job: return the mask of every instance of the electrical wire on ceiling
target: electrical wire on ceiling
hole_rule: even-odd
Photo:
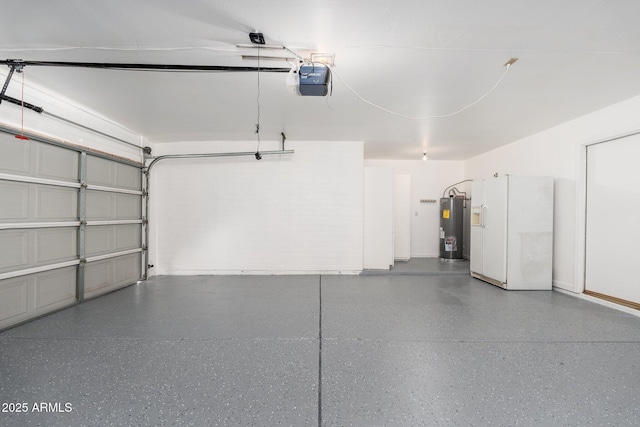
[[[329,97],[332,96],[333,90],[333,71],[329,66],[329,72],[330,70],[329,77],[329,83],[328,81],[329,87],[329,96],[325,96],[326,105],[331,111],[335,111],[332,107],[329,102]]]
[[[476,100],[469,104],[451,113],[421,117],[410,116],[390,110],[374,103],[364,98],[347,83],[332,68],[331,74],[336,76],[344,86],[362,101],[370,105],[387,113],[411,120],[425,120],[450,117],[458,114],[466,110],[479,103],[489,95],[497,88],[508,73],[513,62],[505,64],[506,69],[491,89]]]
[[[328,108],[332,111],[335,111],[332,107],[329,102],[329,97],[327,96],[323,97],[325,98],[326,104]]]

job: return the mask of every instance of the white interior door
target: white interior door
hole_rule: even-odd
[[[507,176],[485,180],[484,191],[483,221],[484,225],[483,244],[483,274],[488,277],[504,283],[507,279],[506,262],[507,250],[507,208],[508,178]]]
[[[594,145],[587,147],[587,200],[586,233],[585,286],[586,291],[594,292],[640,305],[640,276],[636,270],[639,258],[637,249],[640,238],[640,170],[637,163],[640,158],[640,135],[635,135]]]
[[[409,260],[411,248],[411,229],[410,225],[411,219],[411,176],[407,174],[394,175],[394,190],[393,194],[394,198],[393,206],[394,212],[394,259],[399,260]]]

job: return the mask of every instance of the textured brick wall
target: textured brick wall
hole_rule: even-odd
[[[272,274],[331,272],[353,273],[362,270],[363,246],[363,147],[361,142],[288,142],[286,149],[295,149],[295,154],[281,157],[265,157],[260,161],[250,158],[168,160],[158,163],[151,171],[151,260],[155,265],[150,274],[218,274],[233,273],[252,274],[263,273]],[[165,145],[163,155],[172,149]],[[207,151],[201,146],[192,146],[203,151]]]

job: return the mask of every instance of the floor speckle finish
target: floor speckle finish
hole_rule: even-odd
[[[638,383],[639,343],[625,343],[614,346],[598,343],[466,342],[400,342],[361,340],[327,340],[323,347],[323,419],[326,425],[387,426],[441,425],[556,426],[614,425],[637,426],[640,419],[640,387]]]
[[[506,291],[459,273],[422,275],[159,277],[0,333],[0,404],[0,426],[89,426],[158,425],[173,426],[463,426],[467,425],[526,426],[640,425],[640,318],[560,293],[548,291]],[[16,413],[17,404],[26,403],[27,412]]]
[[[470,271],[470,264],[468,260],[461,259],[457,260],[449,260],[438,258],[414,258],[408,261],[395,261],[393,266],[387,270],[364,270],[363,275],[455,275],[468,275]]]

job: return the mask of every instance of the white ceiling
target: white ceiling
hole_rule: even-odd
[[[257,61],[241,60],[241,54],[256,54],[255,50],[236,48],[237,43],[249,44],[248,33],[254,29],[264,33],[267,43],[284,45],[306,56],[306,49],[336,54],[334,86],[331,97],[302,97],[291,94],[285,84],[286,74],[260,73],[260,139],[279,140],[281,131],[291,140],[364,140],[366,158],[419,159],[426,149],[432,159],[460,160],[470,157],[640,94],[640,1],[630,0],[210,0],[64,1],[2,1],[0,13],[0,59],[119,62],[168,64],[257,66]],[[254,140],[257,115],[258,73],[169,73],[38,67],[26,69],[26,78],[90,108],[155,142],[194,140]],[[503,64],[511,57],[519,58],[497,88],[482,101],[460,113],[447,118],[411,120],[381,111],[361,101],[340,80],[346,82],[362,97],[385,108],[408,116],[421,117],[448,114],[470,104],[489,91],[504,73]],[[286,62],[262,62],[261,66],[284,67]]]

